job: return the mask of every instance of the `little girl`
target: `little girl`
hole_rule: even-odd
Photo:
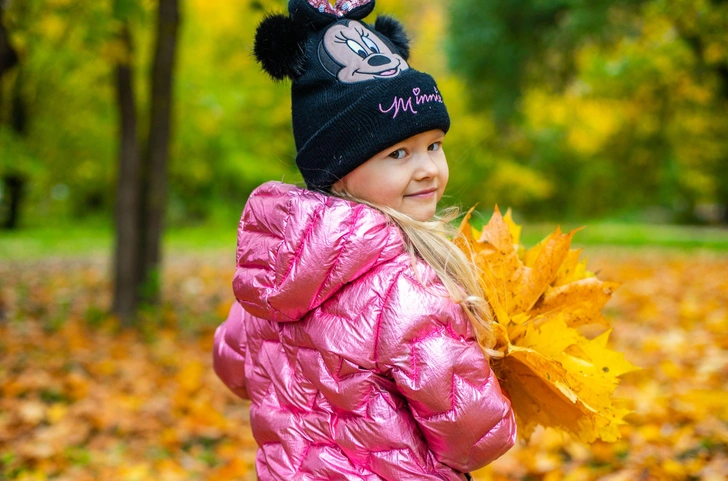
[[[488,324],[488,310],[473,265],[446,236],[447,222],[433,216],[448,181],[448,168],[442,145],[450,119],[433,78],[408,67],[408,40],[397,20],[380,16],[372,27],[360,21],[373,10],[374,0],[339,0],[334,7],[326,0],[290,0],[289,15],[268,16],[256,32],[255,54],[266,71],[276,79],[291,78],[293,127],[297,150],[297,163],[308,189],[275,182],[264,183],[249,196],[239,227],[234,291],[237,301],[215,335],[214,368],[225,384],[240,397],[250,400],[251,429],[259,446],[255,465],[260,480],[465,480],[468,472],[488,464],[508,450],[515,441],[515,422],[509,399],[504,396],[486,358],[493,339],[475,339],[472,322]]]

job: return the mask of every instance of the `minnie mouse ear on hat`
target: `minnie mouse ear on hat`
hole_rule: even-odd
[[[302,74],[306,59],[305,44],[310,34],[341,19],[361,20],[371,13],[375,4],[375,0],[339,0],[333,5],[327,0],[289,0],[289,15],[277,14],[268,15],[257,28],[254,46],[254,54],[266,72],[277,81],[287,78],[293,80]],[[382,17],[382,28],[389,29],[391,35],[401,42],[404,40],[404,46],[408,53],[408,41],[400,23],[388,17]]]
[[[375,0],[337,0],[333,5],[327,0],[290,0],[288,5],[290,16],[305,23],[309,23],[317,29],[325,26],[340,19],[345,18],[356,20],[361,20],[371,13],[375,5]]]
[[[264,70],[276,80],[291,79],[293,131],[297,150],[296,162],[309,188],[326,191],[337,181],[379,152],[406,138],[433,129],[449,130],[449,118],[436,84],[430,76],[410,68],[407,62],[409,55],[409,41],[401,23],[390,17],[379,17],[372,26],[361,21],[374,9],[375,0],[338,0],[333,5],[327,0],[289,0],[289,15],[269,15],[260,24],[256,32],[254,51]]]

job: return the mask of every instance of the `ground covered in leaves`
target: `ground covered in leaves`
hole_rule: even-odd
[[[254,480],[255,444],[248,425],[247,406],[228,393],[212,372],[210,355],[214,328],[226,315],[231,299],[232,258],[224,254],[171,255],[165,266],[165,303],[160,311],[148,311],[143,329],[127,333],[105,314],[110,304],[109,264],[102,258],[1,262],[0,273],[0,480]],[[631,411],[619,442],[584,446],[559,433],[538,429],[528,444],[522,442],[508,454],[474,476],[478,480],[699,480],[716,481],[728,479],[728,254],[635,250],[591,251],[588,267],[603,279],[623,282],[604,312],[614,328],[610,344],[643,370],[625,375],[616,395],[626,398]]]

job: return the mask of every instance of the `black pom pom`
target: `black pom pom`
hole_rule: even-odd
[[[408,60],[410,52],[409,39],[402,24],[397,20],[389,16],[379,16],[376,20],[374,27],[376,31],[388,38],[398,50],[400,55],[404,58],[405,61]]]
[[[254,46],[254,54],[266,72],[276,80],[282,80],[287,77],[293,79],[303,74],[305,59],[305,43],[308,32],[306,26],[294,21],[288,16],[280,14],[268,15],[259,25],[256,31]]]

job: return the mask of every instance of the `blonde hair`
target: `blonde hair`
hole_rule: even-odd
[[[464,236],[451,223],[461,214],[457,207],[449,207],[428,221],[419,221],[390,207],[377,205],[351,195],[344,191],[335,192],[331,191],[332,195],[356,202],[365,204],[377,209],[385,214],[389,220],[399,228],[403,234],[405,249],[410,255],[414,266],[417,256],[425,261],[434,271],[446,289],[450,298],[462,307],[473,327],[479,344],[484,353],[490,357],[502,357],[502,352],[493,350],[495,342],[492,325],[493,315],[485,298],[479,271],[471,253],[466,254],[453,241]],[[462,245],[469,246],[468,242],[463,239]]]

